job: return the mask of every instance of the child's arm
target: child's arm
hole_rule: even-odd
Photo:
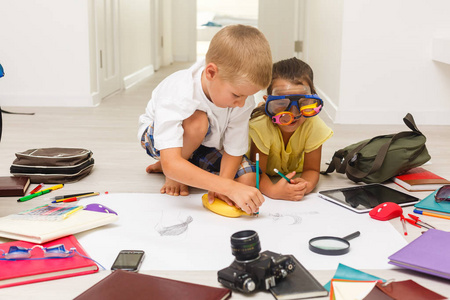
[[[216,192],[224,195],[229,198],[244,211],[249,214],[257,212],[264,201],[264,197],[262,195],[256,188],[239,183],[232,179],[212,174],[196,166],[189,162],[181,156],[181,148],[169,148],[160,151],[161,163],[164,175],[174,180],[185,184],[191,186]],[[226,171],[227,174],[232,171]]]
[[[291,178],[295,175],[295,171],[285,175],[290,179],[291,179],[291,183],[287,182],[284,178],[279,179],[277,183],[274,184],[270,178],[265,172],[266,171],[267,163],[268,156],[259,151],[255,144],[252,141],[251,150],[251,157],[254,162],[257,151],[260,153],[260,160],[259,164],[262,172],[261,176],[260,185],[260,189],[263,194],[271,198],[276,199],[285,200],[298,201],[302,199],[305,193],[306,189],[306,183],[299,178],[293,179]]]
[[[300,178],[306,181],[307,185],[305,194],[310,193],[315,187],[319,181],[320,171],[321,154],[322,146],[313,151],[308,153],[305,153],[304,158],[303,172]]]

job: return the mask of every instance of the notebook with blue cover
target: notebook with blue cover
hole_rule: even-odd
[[[439,203],[436,202],[434,197],[437,192],[437,190],[432,193],[416,204],[414,205],[416,209],[428,211],[433,213],[438,212],[448,214],[450,215],[450,201],[443,201]]]

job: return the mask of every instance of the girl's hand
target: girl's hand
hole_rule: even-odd
[[[277,195],[276,199],[295,201],[299,201],[302,200],[306,193],[307,187],[307,181],[301,178],[293,178],[296,173],[295,171],[286,175],[286,177],[290,179],[290,183],[285,180],[286,179],[281,178],[274,186],[276,195]]]

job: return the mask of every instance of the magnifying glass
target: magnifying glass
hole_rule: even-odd
[[[350,249],[350,244],[348,241],[359,236],[361,232],[357,231],[353,233],[342,238],[330,236],[323,236],[312,238],[309,242],[309,249],[314,252],[319,254],[326,255],[340,255],[348,253]]]

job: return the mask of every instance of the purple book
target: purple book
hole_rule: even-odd
[[[389,263],[398,266],[437,276],[450,279],[450,255],[447,253],[450,248],[450,232],[433,229],[429,229],[429,230],[401,249],[389,257]]]

